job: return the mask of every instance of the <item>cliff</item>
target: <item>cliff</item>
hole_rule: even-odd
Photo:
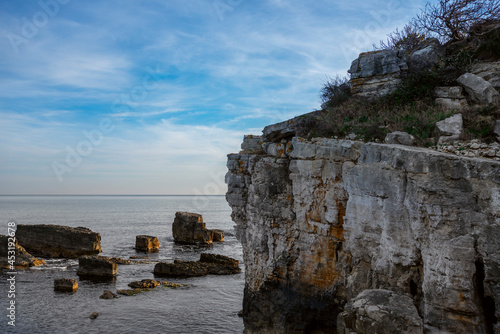
[[[228,155],[227,200],[232,209],[237,235],[243,246],[246,273],[243,311],[246,333],[369,333],[385,333],[446,331],[456,333],[500,333],[500,176],[500,162],[488,159],[466,158],[415,147],[329,139],[306,140],[296,137],[283,123],[265,128],[263,137],[246,137],[242,153]]]

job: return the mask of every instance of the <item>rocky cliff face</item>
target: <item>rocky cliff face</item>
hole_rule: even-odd
[[[244,302],[244,320],[247,333],[284,333],[379,332],[380,325],[392,321],[394,329],[385,327],[387,332],[419,332],[441,330],[456,333],[500,333],[500,163],[492,160],[464,158],[420,148],[328,139],[306,140],[285,134],[279,137],[270,127],[264,131],[265,137],[242,146],[247,150],[228,156],[227,197],[236,226],[237,236],[243,245],[246,276]],[[391,304],[396,300],[402,301],[397,312]]]

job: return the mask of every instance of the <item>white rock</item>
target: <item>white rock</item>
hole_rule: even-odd
[[[463,86],[470,96],[473,101],[480,104],[489,104],[497,102],[500,98],[500,93],[488,82],[480,77],[475,75],[471,73],[465,73],[456,80]]]

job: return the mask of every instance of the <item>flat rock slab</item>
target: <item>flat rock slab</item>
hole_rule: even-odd
[[[46,262],[33,256],[25,250],[22,246],[18,244],[17,239],[14,243],[14,249],[9,248],[9,241],[12,242],[12,239],[7,236],[0,235],[0,269],[11,269],[11,263],[13,262],[9,261],[9,256],[13,256],[11,252],[9,255],[9,251],[15,251],[15,257],[13,267],[20,268],[26,268],[41,265]]]
[[[117,271],[117,264],[115,263],[109,258],[98,256],[84,256],[79,258],[79,268],[77,272],[77,275],[83,278],[101,278],[105,279],[108,278],[112,278],[116,275]]]
[[[29,253],[43,257],[54,258],[77,258],[80,256],[98,254],[102,251],[100,243],[101,239],[100,234],[83,227],[72,227],[57,225],[27,225],[19,224],[17,227],[16,236],[20,245],[22,245]]]
[[[64,279],[56,279],[54,282],[54,289],[55,291],[66,292],[75,292],[78,288],[78,283],[76,279],[68,279],[62,278]]]
[[[183,261],[175,260],[174,263],[159,263],[155,265],[154,274],[161,277],[177,277],[182,278],[202,276],[210,274],[219,275],[227,275],[240,273],[242,271],[239,267],[239,261],[225,256],[220,255],[203,253],[200,257],[200,261]]]

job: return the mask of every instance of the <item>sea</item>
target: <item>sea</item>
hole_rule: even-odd
[[[17,271],[16,275],[10,275],[4,270],[0,276],[0,333],[33,333],[50,334],[65,333],[160,333],[185,334],[243,333],[243,321],[237,314],[242,308],[244,285],[244,269],[241,245],[235,237],[234,226],[230,216],[231,211],[223,196],[0,196],[0,234],[7,235],[9,222],[17,224],[52,224],[76,227],[86,227],[101,234],[102,255],[127,259],[132,256],[148,256],[152,262],[169,262],[175,259],[198,261],[202,252],[222,254],[239,260],[242,272],[236,275],[220,276],[211,275],[202,277],[182,279],[155,278],[153,273],[154,263],[119,265],[116,280],[108,282],[95,282],[79,279],[77,275],[78,261],[65,259],[45,259],[45,265]],[[225,230],[225,241],[208,247],[179,245],[174,242],[171,228],[177,210],[202,214],[208,228]],[[123,296],[108,300],[98,298],[106,290],[129,289],[128,284],[143,279],[155,279],[187,285],[180,288],[167,288],[161,287],[132,296]],[[159,237],[160,249],[158,253],[138,253],[134,248],[136,235],[150,235]],[[76,278],[80,287],[75,293],[54,292],[54,280],[60,278]],[[15,327],[9,324],[10,301],[15,301]],[[15,276],[15,296],[9,296],[11,276]],[[98,317],[92,320],[88,317],[94,312],[98,312]]]

